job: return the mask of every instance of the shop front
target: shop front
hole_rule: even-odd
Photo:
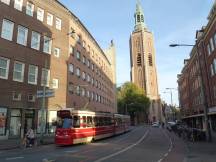
[[[0,139],[4,139],[7,138],[7,128],[6,130],[7,124],[7,108],[1,107],[0,108]]]

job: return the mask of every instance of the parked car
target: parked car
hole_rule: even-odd
[[[154,122],[153,124],[152,122],[152,127],[159,127],[160,126],[159,122]]]

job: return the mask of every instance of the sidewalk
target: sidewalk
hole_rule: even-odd
[[[214,141],[210,143],[206,142],[193,142],[195,143],[189,142],[187,144],[188,148],[188,152],[186,160],[186,162],[215,162],[216,160],[216,141]]]
[[[9,150],[13,149],[20,148],[21,139],[9,139],[7,140],[0,140],[0,150]],[[44,140],[43,145],[52,144],[54,143],[54,136],[44,136]],[[37,144],[40,145],[39,138],[37,138]]]

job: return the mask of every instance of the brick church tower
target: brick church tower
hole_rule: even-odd
[[[150,98],[151,102],[150,108],[149,109],[148,120],[151,122],[157,121],[161,121],[161,106],[160,99],[158,91],[157,72],[156,67],[154,41],[153,35],[151,31],[149,31],[145,23],[144,18],[144,14],[141,5],[140,1],[137,1],[136,7],[136,11],[134,15],[135,19],[135,25],[134,30],[131,35],[130,38],[130,46],[131,68],[131,81],[144,90],[145,95]]]

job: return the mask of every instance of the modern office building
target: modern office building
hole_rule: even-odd
[[[154,45],[154,41],[153,34],[154,33],[150,32],[145,23],[144,18],[144,14],[140,3],[139,0],[136,6],[136,12],[134,16],[135,18],[135,26],[130,38],[130,45],[131,67],[131,81],[137,85],[139,87],[144,90],[145,95],[150,98],[151,102],[151,105],[149,109],[149,122],[153,122],[161,120],[161,105],[158,90],[157,74],[155,57],[156,57]]]
[[[94,111],[113,112],[117,112],[116,103],[115,87],[116,82],[115,69],[115,47],[113,41],[108,49],[104,52],[96,41],[79,19],[67,8],[57,0],[45,0],[41,1],[31,0],[0,0],[0,139],[15,138],[22,138],[28,127],[32,127],[37,133],[41,132],[42,115],[44,115],[46,122],[46,133],[53,133],[56,127],[52,124],[56,119],[57,114],[56,111],[63,108],[86,109]],[[44,108],[46,114],[42,113]]]

